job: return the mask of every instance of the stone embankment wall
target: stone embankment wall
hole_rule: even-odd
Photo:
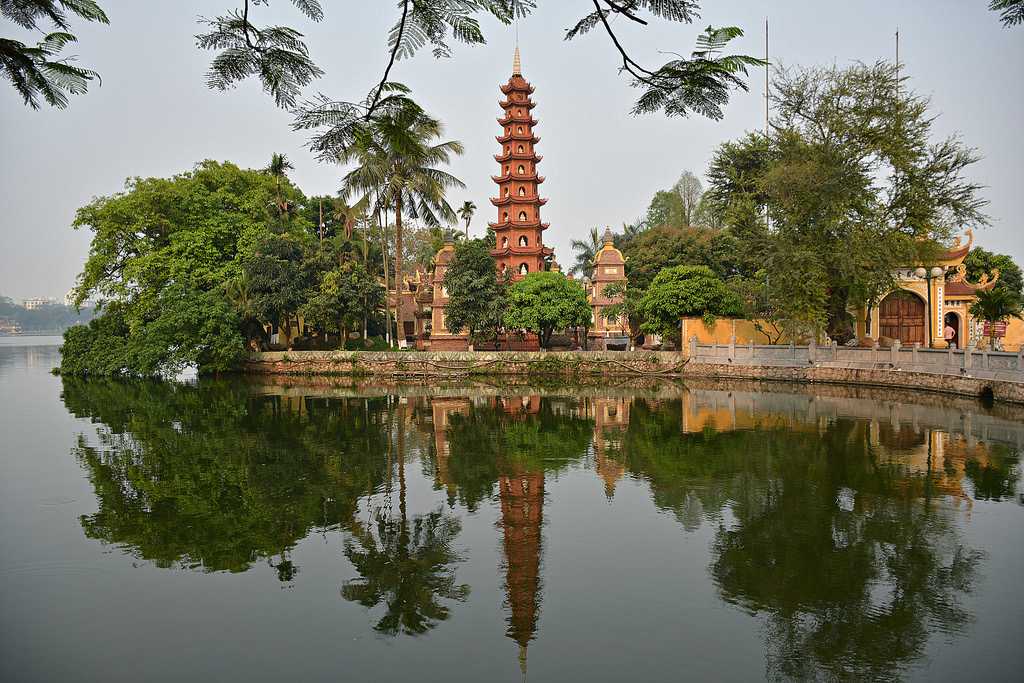
[[[907,369],[891,361],[895,358],[890,350],[881,351],[889,356],[869,361],[820,358],[823,353],[836,353],[831,348],[769,347],[772,358],[758,358],[756,348],[752,357],[743,358],[734,347],[731,358],[728,349],[698,350],[685,356],[675,352],[287,352],[254,354],[245,366],[246,373],[292,375],[336,375],[411,380],[454,379],[472,377],[500,376],[523,378],[547,377],[586,379],[606,378],[610,385],[626,377],[660,379],[712,378],[839,384],[899,388],[976,397],[990,394],[993,399],[1024,404],[1024,372],[1015,369],[989,370],[978,376],[970,369],[933,365],[926,370],[912,364]]]

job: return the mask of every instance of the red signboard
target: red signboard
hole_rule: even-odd
[[[995,337],[1005,337],[1007,324],[1004,322],[996,322],[994,326]],[[991,337],[992,323],[985,321],[984,326],[983,336],[987,337]]]

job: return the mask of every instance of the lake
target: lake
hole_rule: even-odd
[[[0,473],[0,679],[7,681],[356,680],[391,681],[623,681],[801,679],[1020,680],[1024,673],[1024,495],[1020,459],[1024,438],[1021,409],[932,395],[835,387],[709,383],[584,386],[515,386],[503,381],[466,386],[357,386],[325,378],[200,380],[183,384],[64,379],[49,374],[60,358],[52,339],[31,345],[0,343]]]

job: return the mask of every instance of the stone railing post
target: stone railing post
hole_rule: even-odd
[[[878,362],[878,358],[879,344],[878,340],[874,340],[872,344],[872,364],[876,364]]]
[[[734,335],[729,338],[728,353],[728,358],[731,363],[735,358],[736,337]]]
[[[949,369],[956,367],[956,364],[954,356],[954,350],[952,345],[947,345],[947,365]]]
[[[789,345],[790,357],[792,358],[796,358],[795,342],[791,341],[790,341]]]
[[[754,364],[755,352],[754,343],[752,339],[748,341],[749,356],[751,364]]]
[[[690,357],[695,360],[697,355],[697,336],[695,335],[690,338],[689,342],[690,352]]]
[[[972,357],[973,345],[968,345],[964,350],[963,356],[962,367],[965,371],[971,369],[972,365]]]
[[[982,351],[981,365],[980,367],[987,370],[989,367],[989,352],[987,348]]]
[[[920,347],[920,342],[914,342],[911,352],[912,356],[912,365],[917,366],[919,361],[918,360],[918,354]]]
[[[895,339],[890,348],[890,361],[893,366],[897,367],[899,363],[899,354],[901,346],[901,342]]]
[[[817,346],[816,339],[812,338],[809,342],[808,347],[808,363],[813,364],[815,360],[816,350]]]
[[[1019,348],[1017,355],[1016,364],[1016,369],[1020,372],[1024,372],[1024,343],[1022,343]]]
[[[838,344],[834,339],[831,344],[832,356],[832,361],[838,361]]]

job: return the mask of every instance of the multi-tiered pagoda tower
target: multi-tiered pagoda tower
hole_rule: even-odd
[[[500,165],[499,175],[493,177],[499,188],[498,197],[491,200],[497,208],[498,222],[490,224],[496,235],[496,245],[492,253],[496,260],[499,273],[510,269],[513,277],[517,279],[529,273],[544,270],[546,257],[553,255],[553,250],[543,245],[542,232],[549,226],[540,220],[540,208],[548,200],[539,198],[538,187],[545,179],[536,172],[542,157],[536,154],[535,147],[540,139],[533,134],[533,128],[539,122],[531,116],[535,103],[529,98],[535,89],[522,77],[520,53],[516,47],[511,78],[501,89],[506,98],[499,103],[504,111],[504,117],[497,120],[504,130],[497,140],[502,146],[501,154],[494,156]]]

